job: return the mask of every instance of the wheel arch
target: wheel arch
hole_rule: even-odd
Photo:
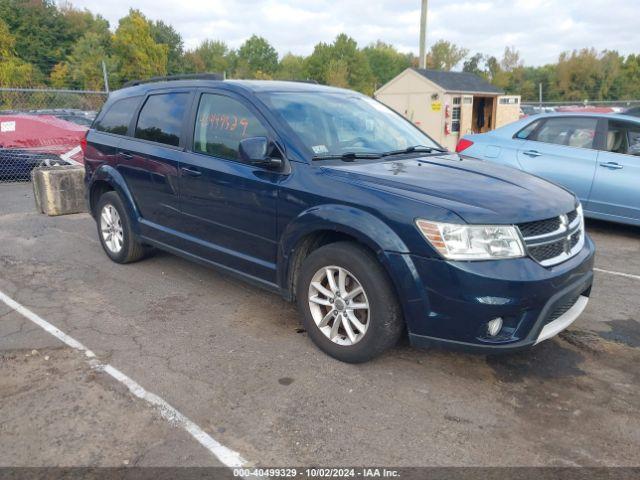
[[[96,215],[95,208],[101,195],[108,191],[114,191],[118,193],[131,219],[132,228],[136,234],[139,233],[138,221],[140,217],[139,210],[131,193],[123,177],[114,167],[107,165],[103,165],[96,170],[91,178],[88,195],[90,213],[95,217]]]
[[[396,288],[393,271],[384,252],[388,251],[404,253],[408,253],[408,248],[396,233],[382,220],[370,213],[357,208],[341,205],[326,205],[308,209],[289,223],[281,238],[278,256],[279,270],[279,282],[285,298],[291,301],[295,300],[295,287],[297,275],[304,260],[311,252],[324,245],[341,241],[351,241],[369,250],[378,260]]]

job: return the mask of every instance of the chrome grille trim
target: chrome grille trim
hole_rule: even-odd
[[[581,223],[580,219],[577,215],[573,222],[567,227],[560,226],[559,228],[554,231],[547,234],[539,235],[535,236],[523,237],[526,242],[534,241],[540,239],[549,239],[549,237],[560,236],[566,236],[568,231],[575,232],[579,228]],[[548,242],[540,242],[540,244],[553,242],[553,239]]]
[[[559,264],[573,257],[583,248],[585,240],[583,218],[575,211],[573,211],[558,217],[559,228],[552,232],[528,237],[522,236],[528,255],[544,267],[548,267]],[[549,246],[552,251],[555,243],[556,248],[562,250],[559,254],[549,258],[538,258],[534,253],[535,249],[540,249],[540,247]],[[553,219],[547,219],[540,222],[548,222]],[[534,222],[529,222],[525,225],[529,226]]]

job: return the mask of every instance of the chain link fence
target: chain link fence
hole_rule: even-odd
[[[566,101],[546,102],[524,101],[521,103],[524,113],[530,114],[537,113],[544,113],[557,111],[560,112],[586,112],[609,113],[624,113],[630,110],[640,109],[640,100],[597,101],[589,100],[581,101]]]
[[[0,182],[10,182],[29,181],[33,169],[41,165],[62,165],[82,163],[81,141],[107,96],[106,92],[41,89],[0,88]]]

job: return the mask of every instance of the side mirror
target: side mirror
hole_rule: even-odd
[[[281,168],[282,164],[282,160],[279,158],[273,158],[269,155],[275,146],[265,137],[249,137],[241,140],[239,144],[239,158],[246,163],[256,166],[273,169]]]

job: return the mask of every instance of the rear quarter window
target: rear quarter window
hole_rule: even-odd
[[[102,132],[122,135],[126,135],[131,121],[140,101],[140,97],[131,97],[116,101],[107,109],[104,115],[98,120],[94,126],[95,129]]]
[[[516,133],[515,138],[522,139],[528,139],[528,138],[537,127],[540,123],[540,120],[531,123],[526,126]]]

